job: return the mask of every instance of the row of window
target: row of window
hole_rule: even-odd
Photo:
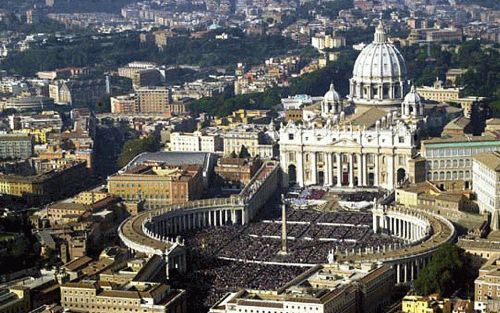
[[[445,171],[435,172],[428,172],[426,177],[430,180],[436,181],[441,180],[445,180],[466,179],[471,179],[471,174],[469,170],[465,171],[451,171],[443,172]]]
[[[470,167],[472,163],[470,159],[455,159],[451,160],[440,160],[428,161],[427,164],[429,169],[449,168],[466,167]]]
[[[427,149],[425,156],[426,158],[439,157],[463,156],[469,156],[485,152],[498,150],[500,147],[500,142],[498,146],[486,147],[482,147],[460,148],[438,149]]]

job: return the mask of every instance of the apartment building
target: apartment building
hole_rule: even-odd
[[[141,87],[136,90],[136,95],[138,100],[138,106],[139,112],[144,113],[164,113],[169,112],[170,96],[169,90],[165,87]]]
[[[31,157],[33,154],[33,137],[29,134],[2,134],[0,137],[0,159],[25,159]]]
[[[136,94],[128,94],[130,95],[125,95],[113,97],[110,98],[111,106],[111,113],[118,114],[125,114],[136,113],[139,111],[138,106],[137,99],[135,95]]]
[[[496,151],[492,152],[484,153],[474,155],[472,168],[473,176],[473,190],[476,194],[479,208],[482,213],[487,212],[493,214],[495,211],[500,210],[500,151]]]
[[[481,267],[479,271],[479,276],[474,283],[474,309],[478,312],[484,313],[485,312],[496,312],[500,311],[500,276],[497,274],[500,270],[500,259],[496,258],[492,258],[486,262],[486,264]]]
[[[423,140],[421,144],[421,155],[426,159],[427,179],[443,190],[463,190],[472,188],[472,157],[480,153],[489,152],[500,150],[500,141],[493,133],[486,133],[481,136],[470,136],[466,135],[434,138],[427,140]]]
[[[108,178],[108,191],[112,194],[118,196],[127,201],[136,201],[145,200],[145,208],[158,208],[167,205],[186,202],[186,201],[198,199],[202,195],[203,189],[202,167],[195,165],[170,166],[160,163],[145,163],[128,169],[124,172],[113,175]]]
[[[216,134],[209,134],[199,131],[191,133],[187,133],[175,132],[170,134],[171,148],[172,151],[184,151],[207,152],[215,152],[223,150],[223,141],[220,135]]]

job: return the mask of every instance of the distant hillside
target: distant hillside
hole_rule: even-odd
[[[100,12],[119,13],[122,7],[130,3],[137,2],[137,0],[55,0],[55,4],[53,8],[54,11],[60,13],[67,13],[90,12]]]
[[[498,9],[500,9],[500,1],[498,0],[458,0],[457,3],[462,4],[474,4],[489,8]]]

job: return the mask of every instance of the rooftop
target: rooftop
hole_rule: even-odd
[[[367,128],[373,127],[376,123],[377,121],[386,116],[387,112],[383,110],[379,109],[375,107],[372,107],[366,110],[360,109],[360,111],[356,112],[350,119],[353,125],[365,126]]]
[[[438,145],[450,144],[452,145],[464,143],[482,143],[491,142],[495,144],[500,144],[497,137],[490,133],[485,133],[484,135],[478,136],[466,135],[448,136],[436,137],[422,141],[422,146],[431,145]]]
[[[500,172],[500,152],[496,151],[494,152],[490,152],[486,153],[478,154],[474,156],[474,160],[481,163],[490,169],[496,171],[496,172]]]
[[[189,165],[193,164],[205,166],[209,159],[211,155],[210,153],[198,152],[172,152],[151,152],[143,153],[134,158],[127,166],[127,168],[140,164],[151,162],[158,162],[162,163],[167,166],[174,166]]]

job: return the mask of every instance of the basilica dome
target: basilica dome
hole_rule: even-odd
[[[400,105],[407,90],[407,70],[404,58],[395,46],[387,41],[384,25],[380,22],[376,29],[373,42],[364,48],[359,55],[355,63],[353,71],[353,76],[350,81],[350,97],[354,103],[358,105],[377,106],[396,106]]]

